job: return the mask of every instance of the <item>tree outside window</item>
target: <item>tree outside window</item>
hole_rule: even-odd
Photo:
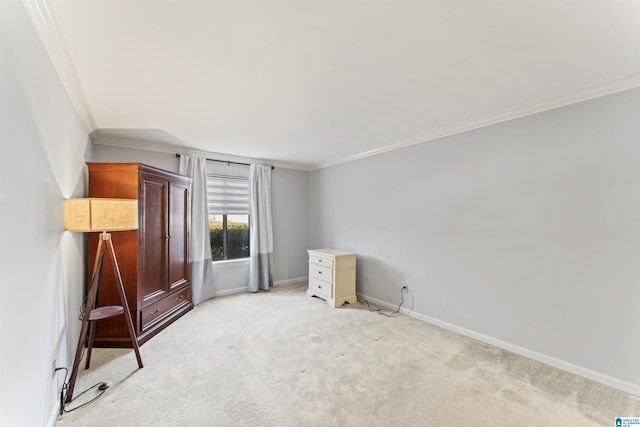
[[[217,215],[209,215],[209,226],[213,261],[233,259],[250,257],[249,240],[249,215],[239,215],[219,214]]]

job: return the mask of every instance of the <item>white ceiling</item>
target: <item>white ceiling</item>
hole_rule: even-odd
[[[189,149],[292,164],[302,168],[314,168],[410,144],[640,85],[640,0],[273,0],[182,0],[24,0],[48,11],[54,20],[47,25],[60,33],[62,54],[84,104],[87,125],[126,141],[127,130],[133,130],[131,141],[146,139],[144,135],[164,135],[163,143]]]

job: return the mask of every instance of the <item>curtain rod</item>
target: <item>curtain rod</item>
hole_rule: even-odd
[[[220,163],[233,164],[250,166],[250,164],[249,163],[245,163],[230,161],[215,159],[206,158],[207,161],[222,162]],[[180,154],[176,154],[176,157],[178,158],[182,155]],[[272,170],[276,167],[272,166],[271,167]]]

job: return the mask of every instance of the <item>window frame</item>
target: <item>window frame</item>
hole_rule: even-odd
[[[231,175],[207,172],[207,179],[208,186],[207,191],[207,202],[208,218],[213,215],[222,216],[222,258],[214,259],[214,245],[211,249],[212,262],[223,262],[244,260],[248,260],[251,254],[250,239],[249,191],[249,180],[248,176]],[[229,231],[228,224],[228,215],[246,215],[247,219],[247,243],[248,255],[241,257],[229,258],[228,251],[228,235]],[[238,189],[236,183],[243,183],[242,188]],[[220,207],[219,209],[211,206],[217,203]],[[210,182],[218,182],[214,185],[210,186]],[[211,239],[211,227],[209,238]]]

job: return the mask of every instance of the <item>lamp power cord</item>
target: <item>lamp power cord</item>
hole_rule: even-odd
[[[59,367],[55,369],[55,373],[64,369],[65,374],[59,397],[60,408],[59,415],[61,416],[65,413],[70,413],[92,402],[101,397],[109,386],[109,384],[105,382],[99,382],[79,393],[69,402],[65,404],[65,400],[69,383],[67,382],[68,370],[66,367]],[[101,392],[90,400],[72,408],[68,409],[67,408],[82,395],[96,388]]]
[[[399,313],[401,307],[404,302],[404,296],[403,291],[404,291],[406,287],[404,287],[400,290],[401,296],[401,301],[395,311],[389,314],[383,312],[380,308],[374,309],[372,309],[370,303],[366,300],[357,300],[360,304],[364,305],[366,304],[370,312],[376,312],[381,315],[383,315],[387,317],[392,317],[396,314]]]

